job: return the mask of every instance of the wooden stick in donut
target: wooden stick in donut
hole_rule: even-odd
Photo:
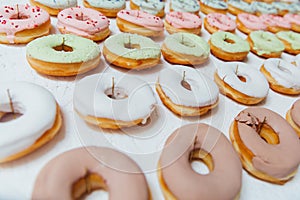
[[[291,125],[297,133],[300,139],[300,101],[298,98],[297,102],[296,100],[286,114],[286,119]]]
[[[32,199],[62,199],[66,200],[77,199],[81,199],[95,191],[100,190],[105,191],[109,194],[109,199],[114,200],[126,199],[135,200],[151,200],[151,193],[145,177],[141,169],[131,158],[120,152],[109,148],[99,147],[93,147],[89,146],[68,151],[59,155],[46,164],[37,177],[32,194]]]
[[[27,60],[31,67],[41,74],[56,76],[72,76],[84,73],[93,69],[97,67],[100,62],[100,57],[101,53],[99,47],[96,43],[91,40],[77,36],[73,35],[65,34],[57,34],[44,37],[37,39],[29,43],[26,48]]]
[[[109,17],[116,17],[118,12],[121,10],[126,8],[126,4],[125,0],[83,0],[84,7],[91,8],[100,12],[106,16]]]
[[[9,44],[22,44],[30,42],[36,38],[44,36],[49,34],[51,26],[50,17],[48,13],[44,10],[38,7],[26,5],[17,4],[12,6],[0,6],[0,43]]]
[[[263,101],[267,97],[269,89],[269,85],[267,80],[262,73],[253,66],[244,63],[236,62],[230,62],[232,63],[227,63],[223,66],[217,67],[214,77],[215,81],[219,87],[221,93],[237,102],[248,105],[252,105],[257,104]]]
[[[214,108],[218,105],[218,99],[219,91],[217,85],[211,80],[192,68],[181,66],[172,66],[161,71],[157,80],[156,86],[156,90],[161,100],[166,107],[174,113],[180,116],[199,116],[204,114]]]
[[[248,108],[240,112],[234,120],[230,128],[230,138],[236,151],[239,153],[244,169],[254,176],[262,180],[277,184],[283,184],[293,178],[298,168],[300,161],[299,153],[300,149],[300,141],[296,133],[286,120],[276,113],[265,108],[254,107],[252,108]]]
[[[150,86],[145,82],[143,80],[126,75],[121,76],[107,73],[103,73],[86,77],[79,81],[76,86],[74,94],[74,108],[81,118],[85,120],[89,124],[108,129],[119,129],[147,123],[147,121],[151,114],[155,109],[156,100]]]
[[[2,134],[0,142],[0,163],[2,163],[18,159],[34,151],[48,142],[58,133],[62,125],[62,119],[59,106],[50,92],[42,87],[31,83],[23,82],[2,82],[0,85],[0,119],[11,113],[15,117],[9,121],[0,122],[0,131]],[[21,115],[18,118],[14,115]]]
[[[67,8],[76,7],[77,5],[77,0],[30,0],[30,3],[35,6],[37,6],[45,10],[51,15],[55,16],[62,10]]]
[[[166,142],[158,163],[158,176],[160,185],[165,199],[171,200],[187,199],[192,200],[205,199],[209,200],[232,199],[238,199],[242,183],[242,166],[237,154],[228,140],[222,132],[206,124],[189,124],[175,130]],[[194,171],[191,165],[194,161],[204,163],[209,170],[209,174],[202,174]]]
[[[284,60],[276,58],[270,58],[272,59],[267,59],[263,64],[260,69],[260,71],[264,74],[268,81],[271,89],[282,94],[291,95],[299,95],[300,93],[300,69],[294,65]]]
[[[139,70],[153,67],[159,64],[161,55],[161,51],[159,45],[149,38],[134,34],[123,33],[117,34],[112,36],[105,40],[103,47],[103,54],[107,62],[119,67],[127,69],[134,69]]]

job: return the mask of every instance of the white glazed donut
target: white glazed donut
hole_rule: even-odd
[[[156,85],[156,89],[163,103],[173,112],[178,115],[183,116],[198,116],[206,113],[213,108],[217,106],[218,102],[218,98],[219,92],[217,85],[215,83],[193,68],[173,65],[171,68],[167,68],[160,72]],[[189,84],[190,90],[185,87],[182,83],[184,75],[185,75],[184,81]]]
[[[104,73],[86,77],[80,81],[78,83],[75,89],[74,98],[74,108],[85,121],[91,124],[99,126],[101,128],[118,129],[124,127],[130,127],[142,123],[146,123],[152,112],[155,108],[156,100],[152,90],[148,84],[142,80],[131,76],[122,76]],[[114,82],[114,93],[115,99],[109,97],[112,93],[112,82]]]
[[[222,94],[227,96],[240,103],[249,105],[256,104],[264,100],[267,95],[269,90],[269,86],[268,82],[262,73],[254,67],[240,62],[232,62],[225,64],[225,66],[218,67],[215,76],[215,81],[219,87]]]
[[[18,118],[9,122],[0,123],[0,130],[1,134],[0,139],[0,163],[17,159],[31,152],[47,142],[55,136],[61,127],[61,117],[58,106],[52,94],[48,91],[40,86],[31,83],[23,82],[6,82],[0,84],[0,117],[9,113],[14,113],[23,114]]]
[[[260,70],[261,70],[266,77],[272,89],[280,93],[292,95],[295,95],[300,94],[300,69],[294,65],[288,62],[281,59],[276,58],[272,58],[265,61],[263,65]]]

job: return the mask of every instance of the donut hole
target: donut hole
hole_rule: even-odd
[[[0,123],[10,122],[11,121],[15,120],[19,118],[24,114],[21,113],[11,113],[13,112],[7,113],[1,113],[0,111]]]
[[[236,76],[238,77],[240,81],[245,82],[248,80],[243,76],[239,75]]]
[[[272,129],[272,127],[265,123],[264,123],[261,128],[259,132],[260,137],[267,143],[273,145],[279,144],[280,142],[278,134]]]
[[[192,169],[197,173],[203,175],[208,174],[212,171],[213,171],[214,166],[213,165],[213,160],[211,154],[207,153],[205,150],[199,149],[194,149],[190,154],[190,161]]]
[[[187,90],[192,91],[191,86],[187,81],[183,80],[181,82],[181,86]]]
[[[119,100],[128,98],[127,91],[126,93],[125,89],[117,87],[113,87],[115,88],[107,88],[109,89],[105,90],[105,94],[110,98],[115,100]]]
[[[227,38],[226,37],[224,41],[231,44],[235,44],[235,41],[231,39]]]
[[[12,15],[10,18],[10,20],[20,20],[27,19],[30,17],[25,15],[24,15],[16,13],[17,14]]]
[[[92,199],[92,196],[99,196],[100,193],[101,195],[102,196],[108,196],[107,194],[108,188],[105,182],[105,181],[100,175],[88,172],[87,171],[86,175],[75,182],[72,187],[72,199]]]
[[[184,46],[192,48],[196,46],[194,45],[196,44],[192,43],[192,41],[188,41],[188,40],[181,39],[180,44],[184,45]]]
[[[139,44],[128,43],[124,43],[124,47],[128,49],[140,49],[141,48]]]
[[[86,21],[90,19],[82,13],[80,14],[76,14],[76,17],[75,18],[80,21]]]
[[[62,44],[61,45],[53,47],[54,50],[57,51],[72,52],[73,50],[73,48],[69,46]]]

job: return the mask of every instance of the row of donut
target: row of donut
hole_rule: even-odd
[[[171,0],[170,3],[170,11],[174,11],[187,12],[198,14],[200,10],[205,14],[216,12],[226,14],[228,10],[230,13],[235,14],[243,12],[260,15],[261,14],[274,14],[283,15],[289,13],[300,13],[300,4],[298,3],[274,2],[271,4],[260,2],[252,1],[254,2],[246,2],[242,0],[228,0],[227,2],[222,0]],[[84,0],[83,2],[84,6],[88,8],[92,8],[99,11],[108,17],[116,17],[118,11],[126,8],[126,4],[125,0],[103,0],[99,1],[93,0]],[[161,17],[165,16],[165,1],[159,0],[130,0],[130,9],[142,10],[148,13]],[[56,1],[40,0],[30,0],[31,4],[36,5],[48,11],[52,15],[56,15],[63,9],[71,7],[75,7],[77,4],[77,0],[67,1],[66,0],[57,2]]]
[[[233,147],[221,131],[204,124],[191,124],[178,129],[167,139],[158,164],[158,177],[165,197],[197,199],[200,195],[206,199],[216,199],[225,198],[232,199],[240,193],[242,180],[242,162],[244,169],[257,178],[276,184],[283,184],[294,177],[300,162],[299,152],[300,148],[299,138],[293,128],[279,115],[265,108],[254,107],[245,109],[238,114],[233,121],[230,128],[230,137]],[[37,178],[32,195],[33,199],[46,198],[58,198],[69,199],[83,195],[97,189],[107,189],[110,193],[111,198],[121,196],[132,199],[149,199],[151,193],[141,170],[130,158],[112,149],[97,147],[88,147],[69,151],[53,159],[42,169]],[[9,124],[0,124],[1,131],[10,133],[2,136],[0,141],[1,153],[1,162],[5,162],[19,158],[35,150],[50,140],[56,135],[62,124],[61,116],[58,105],[50,92],[40,86],[30,83],[20,82],[1,83],[0,96],[4,101],[0,102],[1,117],[7,113],[23,113],[23,116]],[[136,93],[131,93],[127,98],[132,98],[134,106],[130,107],[130,116],[135,115],[136,107],[143,106],[146,94],[149,99],[151,90],[141,79],[124,77],[120,82],[125,81],[128,88],[135,86],[143,85]],[[79,85],[80,95],[75,95],[75,102],[77,97],[89,94],[89,88],[101,89],[102,96],[106,96],[104,82],[107,86],[110,76],[100,74],[85,78]],[[287,115],[288,121],[299,128],[300,120],[300,99],[293,104]],[[193,171],[189,165],[196,160],[202,160],[208,167],[211,173],[202,176]],[[116,99],[110,102],[117,107],[115,116],[124,114],[120,110],[124,104]],[[99,99],[96,94],[93,104],[89,104],[90,110],[93,105],[97,106],[103,99]],[[97,119],[97,123],[111,123],[103,117]],[[125,184],[132,186],[124,190],[120,190],[119,184]],[[225,179],[229,184],[216,184]],[[75,105],[80,104],[85,105],[81,98]],[[116,92],[121,94],[120,88],[116,85]],[[105,99],[112,99],[113,93],[111,96]],[[109,107],[102,104],[102,108]],[[182,188],[182,181],[186,182]],[[185,193],[187,187],[190,192]],[[210,192],[212,189],[219,192]],[[144,101],[139,101],[141,97]],[[201,190],[198,185],[202,185]]]

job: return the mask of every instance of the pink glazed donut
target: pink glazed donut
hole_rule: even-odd
[[[0,43],[11,44],[20,44],[27,43],[38,37],[44,36],[49,34],[51,26],[50,17],[48,13],[38,7],[27,5],[17,5],[10,6],[0,6]]]
[[[296,32],[300,32],[300,15],[296,14],[286,14],[283,18],[289,22],[290,22],[291,25],[291,29]]]
[[[204,26],[208,32],[212,34],[213,33],[219,31],[223,31],[230,32],[234,33],[236,28],[236,24],[234,20],[233,20],[228,16],[224,14],[218,13],[209,13],[204,20]]]
[[[79,7],[69,8],[65,9],[59,13],[57,17],[58,21],[57,26],[61,33],[66,34],[73,34],[87,38],[96,41],[100,41],[106,38],[110,35],[109,24],[110,23],[107,17],[106,17],[101,13],[95,10],[89,8]]]
[[[267,30],[273,33],[276,33],[282,31],[287,31],[291,29],[291,25],[290,22],[282,17],[274,15],[268,14],[263,14],[259,17],[260,19],[260,20],[264,22],[267,26]]]
[[[266,30],[267,28],[267,27],[261,19],[255,15],[250,14],[246,13],[240,13],[242,14],[238,14],[236,18],[237,28],[242,32],[246,34],[248,34],[253,31],[260,30]]]
[[[200,34],[202,22],[200,16],[191,13],[185,12],[180,12],[175,11],[171,12],[166,15],[165,22],[166,29],[170,34],[180,32],[185,32],[197,34],[197,35]]]

